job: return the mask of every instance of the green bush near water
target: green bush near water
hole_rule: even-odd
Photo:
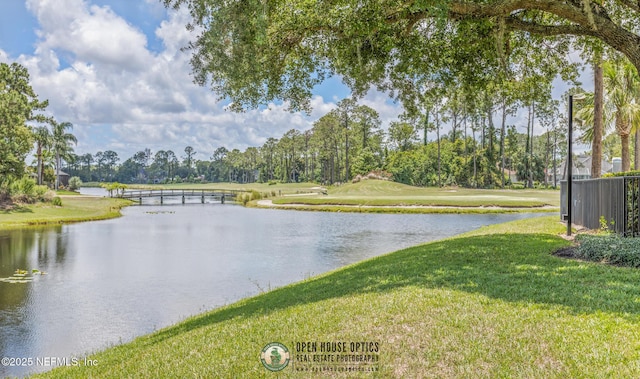
[[[259,192],[255,190],[252,190],[250,196],[250,200],[258,200],[262,199],[262,194]]]
[[[237,195],[237,201],[243,205],[246,205],[251,199],[251,195],[247,193],[242,193]]]
[[[69,190],[74,191],[75,191],[81,187],[83,183],[82,184],[82,180],[78,177],[76,176],[69,178],[69,184],[68,186]]]

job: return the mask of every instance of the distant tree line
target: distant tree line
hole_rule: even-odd
[[[123,183],[216,182],[252,183],[257,182],[315,182],[325,184],[344,183],[371,172],[384,171],[390,173],[395,181],[418,186],[456,185],[470,187],[495,188],[513,185],[514,178],[529,188],[535,183],[554,184],[544,172],[552,170],[564,156],[564,135],[556,109],[542,111],[531,108],[529,116],[533,125],[533,112],[544,119],[545,133],[535,136],[531,126],[528,133],[518,133],[515,125],[505,125],[503,131],[493,125],[491,110],[486,113],[472,112],[458,102],[450,101],[430,111],[430,120],[405,118],[391,123],[386,131],[382,129],[378,112],[351,99],[345,99],[333,110],[318,119],[310,130],[303,131],[291,129],[279,138],[268,138],[262,146],[248,148],[243,151],[219,147],[205,159],[197,159],[204,154],[188,146],[179,155],[170,150],[153,151],[146,149],[136,153],[122,162],[116,152],[110,150],[70,157],[67,168],[68,174],[79,177],[84,181],[117,181]],[[449,122],[451,129],[447,134],[441,133],[445,122]]]

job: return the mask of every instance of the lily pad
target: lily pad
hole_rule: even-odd
[[[0,282],[11,283],[11,284],[22,283],[29,283],[33,281],[35,275],[43,275],[47,273],[41,271],[37,269],[32,269],[31,274],[26,270],[21,269],[17,269],[12,276],[5,278],[0,278]]]
[[[10,284],[21,283],[31,283],[33,278],[28,277],[22,278],[24,277],[17,277],[13,276],[15,277],[1,278],[0,280],[1,282],[12,283]]]

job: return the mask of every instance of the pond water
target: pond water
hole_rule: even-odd
[[[541,214],[436,215],[334,213],[252,209],[230,204],[189,204],[166,206],[132,206],[123,210],[124,218],[44,228],[32,228],[0,232],[0,278],[10,277],[18,269],[44,271],[47,275],[36,275],[27,283],[0,282],[0,357],[33,358],[23,366],[0,365],[0,376],[23,376],[29,373],[48,370],[57,365],[172,324],[186,317],[227,304],[269,289],[297,281],[358,261],[402,248],[464,232],[488,224],[536,216]]]

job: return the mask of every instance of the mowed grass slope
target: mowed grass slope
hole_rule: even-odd
[[[416,187],[394,182],[375,180],[365,180],[357,183],[348,184],[330,189],[327,195],[296,197],[284,197],[274,200],[275,204],[342,205],[396,206],[420,205],[425,206],[480,207],[541,207],[546,206],[559,207],[559,191],[551,190],[488,190],[461,188],[450,188]]]
[[[419,378],[426,377],[451,378],[570,378],[640,377],[640,271],[558,258],[550,253],[570,243],[556,235],[564,229],[555,217],[544,217],[489,227],[457,237],[414,247],[369,260],[229,305],[92,356],[99,364],[94,367],[65,367],[37,376],[51,378],[164,378],[187,377],[246,378],[349,377]],[[293,350],[297,341],[376,341],[380,343],[379,373],[296,373],[291,366],[276,374],[266,370],[259,361],[260,350],[274,340],[283,343]]]

